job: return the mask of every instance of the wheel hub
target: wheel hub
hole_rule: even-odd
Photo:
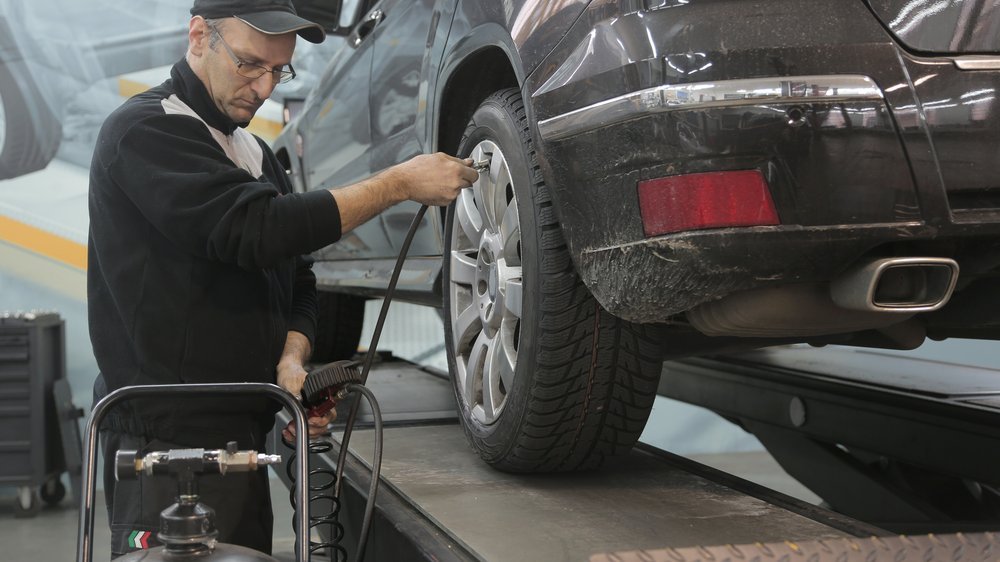
[[[500,275],[501,266],[498,262],[504,258],[497,258],[497,236],[490,234],[483,236],[477,261],[477,286],[476,299],[478,303],[482,324],[492,332],[498,329],[501,321],[504,304],[503,295],[500,289],[501,282]]]

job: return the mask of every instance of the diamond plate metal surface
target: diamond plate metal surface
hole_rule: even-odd
[[[777,543],[687,547],[674,549],[642,550],[591,555],[590,562],[823,562],[989,562],[1000,561],[1000,535],[992,533],[954,534],[833,539],[798,542],[788,541]]]

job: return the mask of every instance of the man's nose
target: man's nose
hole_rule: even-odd
[[[266,72],[251,82],[251,88],[261,101],[268,99],[276,86],[277,83],[272,72]]]

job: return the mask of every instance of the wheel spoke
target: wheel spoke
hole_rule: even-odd
[[[507,186],[510,182],[510,172],[507,168],[507,164],[499,150],[494,150],[490,162],[490,172],[486,180],[481,182],[483,186],[478,198],[482,202],[483,218],[486,223],[485,228],[491,232],[500,233],[500,223],[503,214],[507,207]]]
[[[503,354],[497,338],[489,340],[483,371],[482,391],[483,395],[482,404],[487,423],[493,422],[496,418],[498,410],[502,406],[503,394],[500,388],[500,365],[505,362],[501,358]]]
[[[469,247],[457,247],[452,249],[459,250],[471,250],[477,248],[484,232],[483,225],[483,219],[477,206],[475,196],[467,190],[463,190],[456,201],[456,216],[462,231],[469,243]]]
[[[462,310],[453,323],[454,348],[459,355],[464,349],[466,344],[472,340],[478,332],[482,331],[482,325],[476,302],[474,299],[469,306]]]
[[[497,186],[494,180],[494,173],[491,166],[491,173],[487,176],[481,175],[479,181],[474,184],[474,190],[476,197],[476,202],[481,211],[484,222],[484,228],[489,231],[494,233],[498,231],[497,194]],[[493,155],[494,163],[499,155],[496,151]]]
[[[493,187],[495,208],[497,212],[494,216],[497,221],[502,220],[501,213],[505,212],[508,207],[507,196],[507,189],[511,182],[510,170],[506,161],[499,152],[495,152],[491,165],[490,174],[490,180]]]
[[[465,254],[459,251],[452,251],[451,254],[450,272],[451,282],[471,286],[475,281],[477,266],[476,259]]]
[[[481,332],[472,346],[469,357],[464,384],[464,390],[466,399],[470,406],[479,404],[483,392],[484,376],[488,362],[488,356],[491,339],[483,332]]]
[[[495,388],[498,393],[503,394],[497,398],[504,399],[513,387],[515,374],[516,354],[516,350],[511,346],[512,342],[503,337],[496,346],[496,350],[492,357],[491,369],[490,373],[493,380],[490,386]],[[501,407],[501,403],[496,403],[497,408]],[[502,391],[500,385],[502,381]]]
[[[503,222],[501,226],[501,238],[503,246],[503,254],[507,262],[512,265],[518,265],[522,262],[519,254],[521,237],[516,204],[508,206],[503,217]]]
[[[515,317],[519,319],[522,317],[522,280],[520,277],[520,267],[509,268],[516,271],[518,277],[514,278],[514,271],[510,271],[510,277],[506,282],[504,286],[504,304],[506,309]]]

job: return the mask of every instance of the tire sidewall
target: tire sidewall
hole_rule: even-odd
[[[0,97],[5,117],[2,123],[4,129],[0,146],[0,179],[12,178],[44,168],[54,156],[62,140],[62,125],[36,86],[25,62],[14,52],[3,53],[0,48]],[[0,31],[6,28],[0,24]]]
[[[1,86],[0,88],[0,158],[2,158],[8,139],[8,119],[5,99],[6,94]],[[2,74],[0,74],[0,80],[2,80]],[[1,61],[0,65],[4,65]]]
[[[539,245],[534,199],[535,186],[538,182],[529,171],[538,168],[530,160],[528,149],[513,115],[496,97],[491,97],[478,108],[460,143],[458,154],[466,157],[479,142],[488,140],[496,144],[502,151],[508,163],[515,194],[521,237],[522,277],[522,312],[514,386],[508,390],[506,404],[494,424],[485,425],[475,419],[459,385],[451,319],[451,302],[450,271],[452,231],[455,226],[456,203],[449,206],[446,223],[443,273],[444,321],[447,356],[460,417],[466,433],[475,443],[483,459],[489,462],[504,458],[509,448],[514,445],[514,436],[520,432],[531,388],[533,366],[537,351],[535,347],[537,322],[534,316],[539,310],[538,298],[540,294],[538,251]]]
[[[6,62],[0,57],[0,113],[1,117],[0,124],[0,163],[8,159],[9,146],[12,142],[12,132],[17,109],[15,105],[21,95]]]

